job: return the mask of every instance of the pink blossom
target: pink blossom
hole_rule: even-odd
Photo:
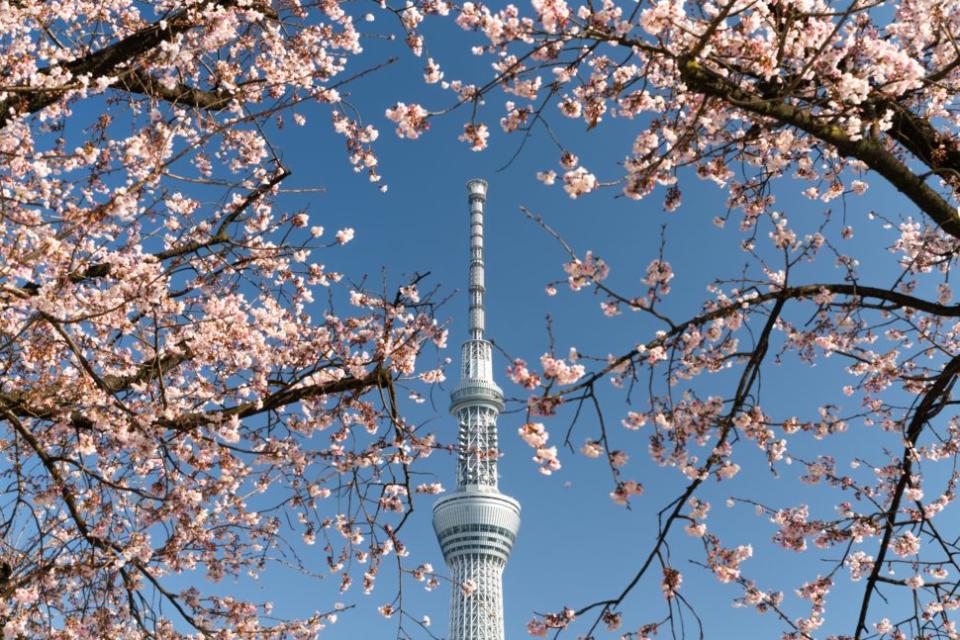
[[[342,245],[348,243],[354,238],[355,232],[353,228],[348,227],[338,231],[336,235],[336,239],[337,243]]]
[[[602,619],[603,623],[607,625],[607,630],[611,632],[616,631],[622,626],[622,614],[608,611],[603,614]]]
[[[670,567],[665,567],[663,570],[663,578],[661,582],[661,589],[663,592],[666,599],[672,599],[677,593],[682,582],[682,576],[680,572]]]
[[[420,379],[429,384],[434,384],[442,382],[446,379],[444,371],[440,368],[436,369],[425,371],[420,374]]]
[[[555,33],[564,27],[570,14],[569,8],[564,0],[532,0],[533,9],[538,13],[540,21],[543,25],[545,31],[549,33]]]
[[[554,358],[546,353],[541,356],[541,365],[543,369],[543,373],[546,378],[554,378],[559,385],[568,385],[576,383],[585,373],[585,366],[577,364],[569,365],[562,359]]]
[[[489,135],[489,131],[486,125],[482,123],[477,124],[473,123],[466,123],[464,126],[464,132],[459,136],[459,140],[469,143],[472,151],[481,151],[486,148]]]
[[[615,450],[610,452],[609,457],[609,463],[614,467],[621,467],[625,465],[630,457],[624,452],[619,450]]]
[[[944,305],[949,304],[953,296],[951,287],[947,283],[942,283],[938,285],[938,294],[937,299],[938,303]]]
[[[715,545],[710,551],[708,555],[708,563],[712,571],[719,581],[724,583],[734,581],[740,577],[740,564],[751,557],[754,551],[750,545],[740,545],[733,549],[725,548]]]
[[[582,166],[567,172],[563,175],[564,183],[564,188],[570,197],[574,199],[582,195],[593,191],[597,186],[597,178]]]
[[[652,287],[659,286],[666,288],[666,292],[669,292],[669,288],[666,286],[669,281],[673,279],[674,275],[671,265],[667,262],[659,259],[654,259],[648,266],[646,270],[647,275],[642,282]]]
[[[550,170],[548,171],[542,171],[537,173],[537,179],[547,186],[553,185],[555,181],[557,175],[555,171]]]
[[[460,586],[461,591],[465,597],[470,597],[475,593],[477,588],[477,584],[473,580],[469,579],[462,582]]]
[[[536,449],[544,446],[549,438],[549,434],[542,423],[526,423],[517,430],[522,439],[530,446]]]
[[[423,107],[417,104],[407,105],[399,101],[393,108],[386,109],[386,117],[397,125],[396,132],[400,138],[416,139],[429,128],[428,118],[429,114]]]
[[[621,421],[622,425],[626,428],[632,430],[637,430],[644,426],[648,420],[646,414],[630,411],[625,419]]]
[[[628,504],[631,496],[638,496],[643,494],[644,488],[641,483],[631,480],[627,480],[617,484],[616,488],[610,494],[611,500],[616,504],[624,506]]]
[[[894,539],[891,543],[891,548],[899,557],[905,557],[917,554],[920,549],[920,540],[912,532],[908,531]]]
[[[850,554],[845,562],[850,571],[851,580],[858,581],[871,572],[874,566],[874,558],[863,551],[857,551]]]
[[[522,386],[527,389],[533,389],[539,386],[541,381],[539,376],[530,372],[525,361],[521,359],[516,359],[513,363],[507,370],[507,375],[513,382]]]
[[[424,81],[429,84],[435,84],[443,80],[444,74],[441,70],[439,65],[435,62],[433,58],[428,58],[424,71]]]
[[[548,632],[547,626],[540,619],[533,619],[527,623],[527,630],[528,634],[534,637],[546,637]]]
[[[588,439],[581,448],[581,452],[587,457],[592,458],[598,458],[603,452],[602,445],[598,442]]]
[[[532,458],[534,462],[538,464],[540,473],[546,475],[550,475],[562,467],[557,456],[557,449],[554,445],[550,447],[539,447],[536,451],[536,455]]]
[[[919,574],[915,574],[905,580],[906,585],[915,590],[920,588],[924,586],[925,582],[924,578]]]
[[[34,584],[28,587],[20,587],[15,590],[13,596],[14,601],[23,606],[29,606],[39,602],[39,590],[38,585]]]
[[[609,274],[609,268],[605,262],[599,258],[595,258],[592,251],[587,251],[583,260],[576,258],[569,262],[565,263],[563,267],[568,276],[568,283],[572,291],[577,291],[592,282],[599,282],[605,280]]]

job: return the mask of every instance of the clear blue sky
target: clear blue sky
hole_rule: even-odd
[[[558,169],[556,148],[540,129],[507,171],[496,171],[513,155],[521,138],[502,135],[497,124],[505,97],[495,93],[481,116],[492,129],[491,150],[477,154],[456,139],[467,113],[459,112],[431,121],[431,130],[419,141],[398,140],[382,114],[394,101],[419,102],[434,110],[449,105],[450,95],[419,82],[423,62],[405,52],[401,43],[369,39],[366,59],[372,63],[399,54],[399,63],[349,87],[350,99],[382,132],[376,147],[388,192],[383,194],[349,169],[341,138],[330,131],[326,109],[307,108],[307,128],[288,127],[274,138],[293,176],[285,187],[325,187],[325,193],[284,197],[290,208],[308,203],[312,222],[333,231],[346,225],[357,229],[356,241],[331,251],[321,261],[357,280],[366,273],[379,282],[381,271],[396,285],[410,273],[431,271],[431,280],[457,296],[439,314],[450,321],[451,381],[435,394],[436,405],[407,406],[411,420],[431,420],[442,441],[452,442],[456,426],[445,410],[466,325],[467,211],[464,181],[481,176],[491,183],[487,211],[488,334],[509,353],[536,362],[547,347],[544,317],[552,312],[559,354],[573,345],[592,355],[618,354],[651,337],[658,326],[634,314],[605,320],[593,294],[564,291],[550,299],[543,292],[545,283],[560,278],[565,255],[555,241],[519,213],[521,204],[542,215],[580,252],[591,248],[612,266],[611,286],[639,294],[644,268],[657,255],[661,225],[668,224],[666,256],[678,274],[664,310],[680,321],[695,313],[714,277],[736,277],[749,257],[740,250],[735,221],[720,231],[710,221],[724,212],[724,191],[686,176],[683,207],[671,215],[661,210],[662,192],[639,203],[616,197],[616,188],[572,202],[559,186],[546,188],[535,181],[536,170]],[[632,454],[624,475],[643,482],[648,491],[627,510],[606,498],[611,487],[605,464],[563,451],[561,472],[544,478],[530,461],[531,451],[516,435],[522,414],[501,416],[501,490],[521,500],[524,523],[505,577],[507,637],[522,638],[532,611],[553,611],[564,605],[575,607],[619,592],[650,548],[656,531],[656,512],[678,493],[683,482],[676,470],[655,468],[646,457],[647,432],[629,433],[616,426],[627,409],[623,394],[605,390],[603,400],[618,446]],[[830,517],[832,507],[822,491],[798,486],[796,468],[782,467],[783,480],[773,480],[759,451],[742,444],[744,472],[733,482],[705,487],[713,506],[708,523],[730,544],[753,543],[755,554],[742,568],[766,589],[791,589],[825,571],[811,557],[775,549],[768,543],[775,527],[747,507],[725,508],[723,502],[728,495],[747,496],[781,507],[807,501],[820,516]],[[304,615],[337,601],[356,606],[325,634],[330,639],[392,638],[396,621],[380,618],[375,607],[394,598],[396,581],[387,564],[374,594],[365,597],[357,586],[341,597],[336,576],[317,581],[278,570],[267,574],[257,586],[227,583],[222,586],[274,601],[278,615]],[[703,560],[696,541],[679,532],[670,548],[676,565],[684,574],[683,590],[705,622],[708,639],[771,637],[781,627],[774,618],[729,606],[740,590],[687,563],[686,557]],[[814,416],[819,403],[838,402],[847,414],[857,410],[838,391],[848,381],[840,362],[826,360],[814,370],[790,361],[764,374],[764,403],[783,415]],[[891,217],[911,214],[910,205],[874,181],[866,197],[849,200],[846,214],[857,234],[847,245],[862,261],[861,273],[869,284],[888,283],[896,262],[885,249],[896,236],[865,217],[872,207]],[[640,123],[622,122],[586,133],[581,125],[560,124],[563,139],[601,179],[615,178]],[[429,53],[444,67],[448,78],[486,79],[489,60],[469,57],[472,40],[445,21],[442,28],[427,28]],[[781,207],[803,232],[815,229],[828,205],[834,208],[833,237],[837,237],[842,203],[815,204],[800,197],[801,185],[785,180],[777,193]],[[405,531],[412,558],[444,568],[430,524],[430,498],[422,499]],[[663,616],[656,569],[625,604],[625,631]],[[410,612],[431,617],[435,634],[446,636],[448,589],[426,594],[420,584],[407,580],[404,593]],[[857,592],[840,588],[827,605],[828,633],[853,632]],[[848,434],[828,442],[851,451],[871,441],[877,433],[855,423]],[[825,255],[817,266],[800,270],[800,282],[843,278]],[[437,454],[426,465],[448,488],[454,485],[454,458]],[[575,443],[596,435],[595,422],[588,413],[577,427]],[[810,608],[788,591],[785,605],[792,618],[808,614]],[[506,361],[500,357],[494,370],[509,397],[522,395],[504,376]],[[558,445],[571,415],[565,413],[547,423]],[[811,438],[797,437],[795,447],[808,458],[822,452]],[[325,560],[319,548],[304,547],[301,552],[322,572]],[[730,376],[708,379],[713,391],[730,395]],[[369,28],[387,33],[385,13]],[[807,306],[790,316],[796,320],[812,312]],[[764,227],[760,245],[768,252]]]

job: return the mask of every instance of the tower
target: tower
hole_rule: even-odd
[[[469,336],[462,346],[461,380],[451,393],[451,412],[458,420],[457,490],[437,501],[433,510],[433,524],[446,563],[452,574],[449,640],[504,640],[502,576],[520,525],[520,506],[517,500],[499,492],[497,474],[497,417],[504,406],[502,392],[492,378],[492,344],[485,339],[483,236],[483,215],[487,186],[485,180],[473,179],[467,183],[470,212]]]

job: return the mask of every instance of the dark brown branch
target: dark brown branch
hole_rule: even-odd
[[[200,426],[214,423],[234,416],[245,418],[276,410],[304,399],[326,395],[365,390],[370,388],[387,386],[391,381],[390,373],[382,367],[378,367],[362,378],[349,377],[325,383],[285,389],[269,395],[259,401],[249,402],[223,410],[185,415],[172,420],[160,420],[162,426],[179,430],[187,430]]]
[[[108,276],[111,273],[112,265],[105,263],[98,263],[90,265],[84,269],[73,272],[68,277],[71,282],[75,283],[79,283],[86,280],[99,278]]]
[[[263,398],[258,402],[249,402],[222,410],[188,414],[176,418],[157,420],[156,426],[178,430],[189,430],[197,427],[216,423],[233,416],[244,418],[275,410],[302,400],[325,395],[363,391],[370,388],[387,386],[391,380],[389,371],[378,367],[362,378],[348,377],[324,383],[280,390]],[[47,408],[31,403],[25,392],[0,393],[0,405],[4,406],[10,415],[21,418],[30,418],[50,420],[57,419],[62,413],[56,409]],[[119,385],[121,380],[128,384],[150,377],[142,373],[149,367],[157,365],[152,361],[141,366],[141,373],[129,378],[104,378],[104,385],[112,383]],[[76,428],[87,429],[94,427],[94,422],[76,411],[71,417],[71,422]],[[176,361],[180,356],[170,356],[168,362]]]
[[[234,95],[225,91],[210,91],[192,87],[183,83],[178,83],[174,88],[169,88],[146,72],[138,70],[132,70],[120,76],[116,87],[132,93],[137,93],[160,99],[170,103],[185,106],[211,111],[219,111],[226,107]]]
[[[947,394],[960,371],[960,354],[950,360],[926,392],[913,414],[906,432],[906,442],[902,455],[902,469],[887,512],[883,535],[877,557],[867,581],[860,610],[854,639],[859,640],[867,630],[866,621],[871,599],[877,584],[896,524],[896,518],[904,492],[909,484],[912,473],[913,452],[920,435],[926,425],[943,407],[943,396]]]
[[[665,344],[668,340],[681,334],[690,327],[699,326],[718,318],[724,317],[743,310],[742,303],[752,307],[782,298],[786,300],[810,298],[824,291],[835,294],[853,297],[861,299],[872,298],[886,301],[899,308],[913,309],[944,317],[960,317],[960,305],[943,305],[892,290],[853,284],[838,283],[828,284],[824,283],[803,285],[767,292],[708,311],[694,318],[674,326],[645,345],[649,349]],[[570,395],[586,389],[596,381],[638,356],[637,351],[633,350],[612,361],[606,366],[583,379],[580,383],[563,388],[557,395]]]
[[[641,567],[617,597],[588,605],[577,611],[577,616],[598,606],[604,607],[586,636],[590,637],[600,621],[604,612],[611,611],[622,603],[643,577],[653,562],[659,555],[673,524],[680,518],[680,513],[687,504],[689,499],[709,475],[713,468],[723,460],[723,456],[714,452],[707,459],[694,479],[688,484],[683,493],[667,506],[661,513],[670,509],[670,514],[661,527],[654,545]],[[742,372],[736,393],[727,415],[719,421],[719,431],[714,451],[721,451],[733,430],[733,419],[742,409],[759,374],[761,365],[768,352],[770,335],[782,312],[786,299],[781,292],[767,319],[749,359]]]
[[[951,61],[940,69],[930,74],[925,80],[926,82],[935,83],[945,78],[955,69],[960,65],[960,54]]]
[[[175,368],[180,364],[189,360],[194,356],[193,352],[184,341],[177,345],[177,352],[157,356],[137,366],[137,373],[127,376],[103,375],[102,381],[106,389],[112,394],[126,389],[132,385],[145,382],[161,376],[167,372]]]
[[[92,80],[107,76],[144,53],[197,25],[196,15],[207,7],[229,4],[228,0],[207,2],[197,8],[178,11],[166,19],[158,21],[102,49],[65,63],[60,67],[74,76],[89,74]],[[67,89],[56,87],[26,87],[15,95],[0,102],[0,127],[5,126],[12,116],[36,112],[55,103]],[[39,70],[38,75],[49,76],[53,70],[49,67]]]
[[[817,118],[809,111],[776,99],[766,99],[748,92],[694,60],[680,59],[678,63],[683,81],[694,91],[720,99],[747,112],[773,119],[783,124],[798,128],[837,149],[840,154],[860,160],[882,176],[912,201],[946,233],[960,239],[960,218],[955,207],[881,144],[878,140],[868,137],[854,140],[839,127]]]
[[[221,222],[217,230],[209,239],[202,241],[191,241],[154,254],[159,261],[183,255],[229,241],[228,229],[243,212],[291,174],[286,168],[282,168],[278,173],[249,193]]]
[[[885,101],[874,103],[873,108],[879,113],[889,109],[892,113],[892,125],[887,133],[895,140],[919,159],[932,170],[952,170],[960,173],[960,149],[948,136],[944,136],[924,118],[919,117],[909,110],[895,103]]]
[[[196,106],[206,104],[215,105],[203,108],[219,108],[223,96],[198,90],[163,89],[154,79],[145,74],[129,71],[123,74],[123,69],[145,53],[187,31],[199,25],[198,19],[205,11],[216,6],[229,7],[236,4],[236,0],[210,0],[193,8],[181,10],[103,48],[58,66],[73,76],[88,75],[93,81],[115,74],[124,78],[129,84],[128,89],[166,99],[173,96],[176,102],[190,104],[193,100]],[[0,127],[5,126],[12,117],[36,112],[57,102],[72,87],[68,85],[57,87],[25,87],[14,89],[14,95],[0,102]],[[271,17],[278,16],[266,3],[256,7]],[[54,68],[47,67],[36,72],[41,76],[49,76]]]
[[[64,479],[56,465],[56,460],[49,455],[39,441],[7,407],[0,404],[0,413],[13,427],[16,432],[26,441],[30,448],[38,457],[56,486],[79,533],[91,546],[107,553],[122,551],[122,547],[110,540],[93,534],[82,515],[74,495],[70,490],[70,486]],[[162,593],[188,623],[206,635],[210,632],[184,609],[175,595],[163,588],[152,574],[141,562],[133,561],[134,566]]]
[[[279,172],[245,196],[241,202],[222,220],[217,230],[209,239],[201,241],[194,240],[151,255],[158,260],[164,260],[182,256],[229,241],[228,229],[231,224],[235,222],[243,212],[281,182],[292,174],[284,167]],[[112,266],[108,263],[95,263],[84,268],[73,271],[66,277],[71,283],[78,284],[93,279],[107,277],[112,274]],[[39,293],[40,285],[30,282],[19,288],[19,295],[24,298],[34,296]]]

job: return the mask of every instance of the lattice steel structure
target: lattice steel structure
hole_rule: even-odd
[[[475,179],[467,183],[471,222],[469,288],[469,338],[462,347],[461,381],[451,394],[451,412],[459,421],[458,441],[457,490],[437,501],[433,511],[433,524],[446,562],[453,575],[451,599],[449,640],[500,640],[504,639],[502,576],[520,525],[520,505],[516,500],[499,492],[497,472],[498,445],[496,419],[504,407],[502,391],[493,380],[492,345],[485,338],[483,235],[483,212],[487,189],[486,181]]]

